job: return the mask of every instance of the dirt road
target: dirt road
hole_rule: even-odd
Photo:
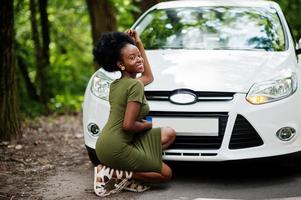
[[[35,120],[27,122],[23,124],[23,138],[17,142],[10,143],[6,142],[0,143],[0,200],[25,199],[33,200],[38,199],[100,199],[93,193],[93,166],[89,160],[84,144],[84,140],[82,130],[82,117],[79,113],[78,115],[71,115],[42,117]],[[114,195],[112,199],[136,199],[140,197],[140,194],[128,192],[124,192],[119,194]],[[160,189],[160,185],[156,188]]]
[[[24,123],[22,127],[23,131],[23,138],[17,142],[10,143],[6,142],[0,143],[0,199],[43,199],[47,198],[45,195],[50,188],[58,188],[57,194],[64,192],[63,187],[73,188],[69,195],[77,192],[76,175],[73,171],[77,171],[77,173],[87,173],[87,178],[91,178],[91,184],[84,189],[89,195],[92,191],[92,166],[88,159],[84,144],[82,129],[81,114],[76,115],[71,115],[43,117]],[[49,178],[57,175],[62,179],[57,181],[54,180],[48,181]]]

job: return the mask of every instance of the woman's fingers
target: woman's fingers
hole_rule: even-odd
[[[132,37],[135,42],[139,42],[140,40],[139,36],[137,31],[132,29],[128,29],[127,31],[126,29],[126,33],[131,37]]]
[[[131,36],[131,29],[128,29],[124,32],[127,34],[130,36]]]
[[[129,29],[125,32],[129,35],[132,36],[133,34],[133,30],[131,29]]]
[[[137,34],[138,35],[136,30],[130,29],[129,29],[125,32],[131,36],[136,38]]]

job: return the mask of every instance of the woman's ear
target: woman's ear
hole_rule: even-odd
[[[124,65],[120,62],[122,61],[117,61],[117,65],[121,70],[122,71],[126,70],[125,69]]]

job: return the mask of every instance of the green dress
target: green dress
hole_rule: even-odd
[[[124,132],[123,127],[124,116],[127,104],[128,101],[133,101],[141,103],[141,107],[139,115],[139,120],[146,116],[149,112],[149,108],[144,93],[144,84],[138,80],[128,77],[123,77],[112,82],[110,86],[109,102],[110,104],[110,112],[108,120],[101,132],[96,144],[96,154],[102,164],[116,169],[133,171],[152,172],[161,172],[162,162],[161,135],[161,128],[153,128],[143,132],[136,133]]]

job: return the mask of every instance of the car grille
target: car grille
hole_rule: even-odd
[[[263,143],[262,139],[260,137],[257,132],[249,122],[243,116],[239,115],[237,115],[237,116],[232,133],[229,145],[229,149],[237,149],[253,147],[262,145]]]
[[[235,93],[229,92],[194,92],[197,96],[197,101],[227,101],[232,100]],[[173,91],[145,91],[145,95],[147,99],[147,100],[158,101],[169,101],[169,98]]]
[[[221,146],[228,118],[228,113],[222,112],[218,113],[204,112],[172,112],[150,111],[149,116],[171,117],[195,117],[199,118],[206,117],[218,117],[219,121],[218,136],[177,136],[174,143],[171,145],[169,149],[219,149]]]

